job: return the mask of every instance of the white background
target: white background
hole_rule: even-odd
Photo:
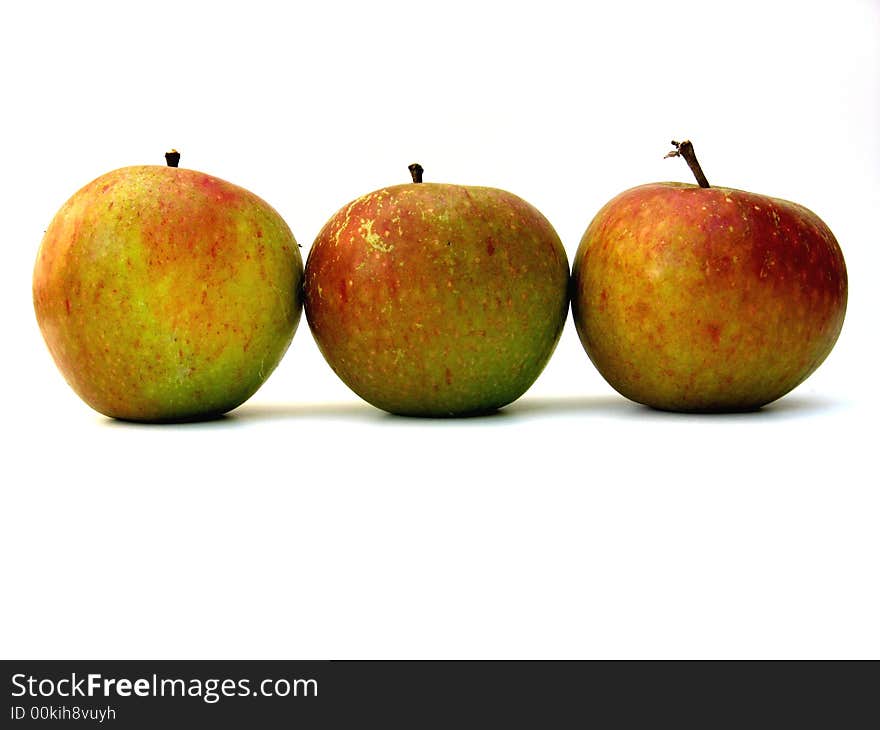
[[[880,483],[876,470],[878,206],[880,198],[880,4],[869,0],[826,2],[514,2],[311,2],[299,8],[252,1],[245,3],[5,2],[0,13],[3,371],[5,410],[0,501],[0,655],[6,658],[880,657]],[[817,212],[838,236],[850,270],[850,303],[843,334],[825,365],[795,392],[757,414],[704,417],[663,414],[631,404],[610,389],[587,360],[570,322],[554,357],[530,393],[497,416],[456,422],[394,418],[357,401],[320,358],[304,319],[280,368],[251,401],[223,421],[171,428],[111,422],[83,405],[58,374],[40,337],[31,306],[31,273],[43,229],[66,198],[97,175],[128,164],[160,163],[167,147],[181,149],[184,164],[250,188],[280,210],[306,252],[323,222],[361,193],[408,179],[407,164],[419,159],[429,180],[501,186],[531,201],[554,223],[572,258],[584,228],[601,205],[624,188],[656,180],[690,180],[683,160],[662,160],[672,138],[692,138],[710,182],[796,200]]]

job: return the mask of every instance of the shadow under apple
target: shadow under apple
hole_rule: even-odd
[[[170,426],[186,429],[225,428],[260,422],[283,420],[353,420],[369,425],[407,424],[416,427],[447,427],[466,424],[471,426],[486,423],[512,423],[548,417],[577,417],[673,419],[712,422],[751,419],[763,421],[788,419],[830,412],[846,407],[845,403],[813,395],[790,395],[756,410],[730,413],[685,413],[660,410],[636,403],[617,394],[585,396],[526,396],[501,409],[463,416],[439,417],[405,416],[391,414],[359,401],[314,403],[247,403],[228,413],[205,418],[170,422],[139,422],[99,417],[105,426],[120,428],[166,428]]]

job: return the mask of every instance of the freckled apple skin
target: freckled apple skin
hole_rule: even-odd
[[[616,390],[629,399],[663,410],[716,412],[754,410],[783,396],[809,376],[829,354],[842,328],[847,300],[847,273],[841,250],[831,231],[814,213],[795,203],[728,188],[657,182],[627,190],[606,204],[591,223],[581,241],[572,266],[572,314],[582,343],[597,369]]]
[[[502,408],[522,395],[540,374],[557,344],[567,314],[569,271],[567,256],[557,234],[540,212],[517,196],[498,189],[431,183],[412,183],[379,190],[355,200],[333,216],[319,233],[307,259],[304,288],[305,312],[316,341],[328,364],[353,391],[374,406],[399,415],[452,416],[480,413]]]
[[[174,421],[215,417],[238,406],[255,392],[275,368],[291,341],[301,313],[302,260],[292,233],[277,212],[250,191],[206,174],[184,168],[140,166],[119,169],[96,179],[76,193],[53,218],[40,247],[33,276],[33,298],[37,320],[54,361],[73,389],[94,409],[110,417],[138,421]]]

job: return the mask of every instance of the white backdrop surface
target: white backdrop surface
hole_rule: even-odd
[[[0,268],[6,413],[0,498],[0,654],[5,658],[301,658],[880,657],[880,483],[876,469],[878,209],[880,194],[880,5],[869,0],[619,3],[522,2],[327,2],[319,3],[5,3],[0,10],[0,58],[4,259]],[[408,178],[407,164],[418,159],[431,180],[503,187],[530,201],[550,218],[572,258],[583,230],[602,204],[625,188],[649,181],[691,179],[682,160],[663,160],[671,139],[692,138],[710,182],[799,201],[822,216],[842,243],[851,283],[844,333],[826,363],[796,391],[757,414],[698,417],[654,412],[619,397],[591,366],[569,321],[554,358],[529,394],[496,416],[462,420],[415,420],[389,416],[357,400],[324,363],[303,320],[284,361],[254,398],[224,420],[160,428],[112,422],[82,405],[54,368],[32,314],[31,274],[42,231],[67,197],[102,172],[130,164],[157,163],[170,146],[182,150],[182,163],[250,188],[282,213],[306,252],[325,219],[353,197]]]

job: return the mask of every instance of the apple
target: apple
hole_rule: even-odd
[[[128,166],[103,175],[76,192],[53,218],[40,245],[33,276],[33,298],[36,317],[51,355],[74,391],[92,408],[110,417],[138,421],[175,421],[215,417],[240,405],[260,387],[288,349],[300,316],[303,263],[289,226],[271,206],[249,191],[205,173],[176,167],[179,153],[167,154],[168,166]]]
[[[587,354],[608,383],[627,398],[662,410],[716,412],[753,410],[780,398],[806,379],[827,357],[841,332],[847,301],[847,273],[841,250],[831,231],[816,214],[796,203],[730,188],[709,186],[688,140],[666,156],[684,156],[700,185],[667,182],[642,185],[621,193],[600,210],[583,235],[573,264],[572,309],[576,328]]]
[[[328,364],[357,395],[377,407],[396,414],[428,416],[457,416],[487,412],[501,408],[521,396],[534,382],[553,353],[567,315],[569,270],[566,253],[552,226],[538,210],[510,192],[492,188],[423,182],[421,165],[410,165],[413,182],[380,189],[352,201],[333,216],[318,234],[306,262],[304,289],[305,313],[315,339]]]

